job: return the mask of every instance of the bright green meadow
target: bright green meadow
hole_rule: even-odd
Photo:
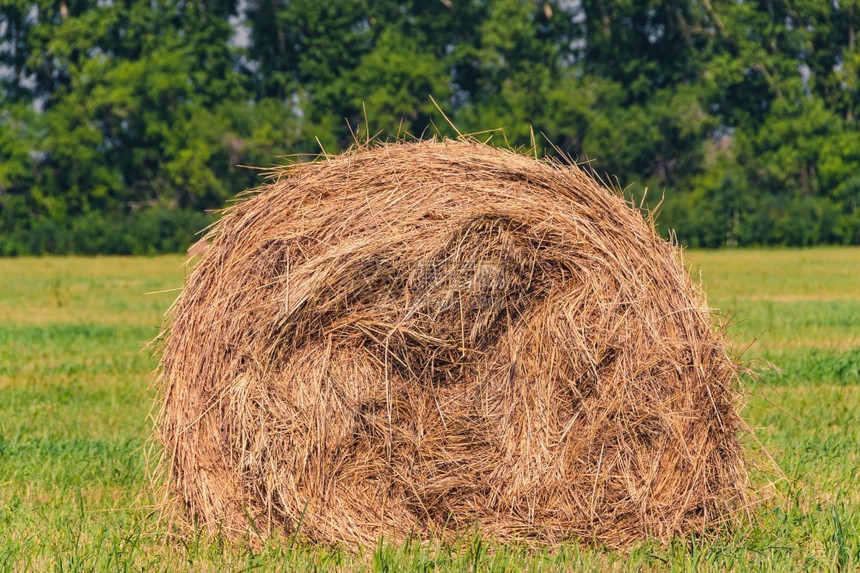
[[[162,316],[180,288],[185,272],[180,256],[149,258],[38,258],[0,259],[0,570],[193,571],[262,570],[487,571],[627,570],[860,571],[860,248],[821,248],[805,250],[735,250],[686,252],[685,259],[692,272],[704,282],[709,304],[728,316],[739,349],[749,347],[745,356],[761,367],[768,361],[778,367],[746,382],[750,392],[743,414],[784,475],[757,473],[759,488],[774,480],[770,498],[753,510],[753,522],[726,528],[706,538],[680,538],[666,545],[648,541],[624,552],[573,542],[556,548],[495,544],[472,534],[451,545],[385,544],[357,553],[344,549],[312,546],[287,536],[256,551],[203,534],[183,539],[172,538],[150,504],[144,447],[151,429],[150,415],[154,393],[150,379],[157,360],[144,347],[158,332]]]

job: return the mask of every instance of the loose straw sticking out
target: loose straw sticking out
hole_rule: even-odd
[[[345,154],[275,172],[271,182],[228,209],[207,237],[208,243],[168,318],[159,375],[160,408],[155,435],[165,451],[162,479],[185,516],[228,535],[294,533],[316,542],[373,543],[380,535],[432,537],[473,527],[498,539],[532,539],[550,543],[579,536],[619,546],[650,535],[662,538],[707,530],[749,504],[748,477],[738,433],[747,429],[738,414],[737,366],[727,353],[728,341],[712,325],[707,305],[680,262],[677,247],[662,240],[642,216],[579,169],[460,139],[361,146]]]

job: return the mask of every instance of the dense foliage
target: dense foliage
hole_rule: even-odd
[[[562,152],[590,163],[597,172],[614,174],[634,200],[660,206],[659,224],[693,246],[772,244],[860,243],[860,45],[860,0],[821,1],[741,0],[404,0],[144,0],[0,0],[0,254],[56,252],[151,252],[183,249],[208,218],[204,210],[221,207],[236,192],[259,183],[259,173],[240,165],[269,166],[282,155],[342,150],[358,137],[431,133],[455,134],[440,110],[464,133],[504,127],[492,141],[528,146],[535,140],[550,154]]]

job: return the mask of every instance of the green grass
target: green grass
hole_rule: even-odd
[[[473,534],[450,546],[383,543],[358,555],[338,548],[308,546],[289,539],[271,543],[257,552],[204,535],[179,541],[171,539],[149,504],[143,446],[150,430],[152,356],[142,348],[157,333],[162,314],[175,294],[185,274],[179,257],[0,259],[0,570],[239,570],[251,568],[294,570],[460,571],[651,570],[793,570],[848,571],[860,568],[860,249],[691,252],[686,255],[692,270],[703,277],[710,304],[735,319],[730,327],[741,347],[751,345],[747,355],[774,362],[782,372],[769,371],[751,383],[751,395],[744,414],[786,475],[775,487],[776,496],[756,510],[754,523],[722,531],[707,539],[677,539],[667,546],[644,542],[626,553],[572,543],[559,547],[529,547],[488,543]]]

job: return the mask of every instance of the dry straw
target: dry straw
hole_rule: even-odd
[[[738,434],[746,429],[737,412],[737,368],[699,290],[688,277],[676,246],[661,239],[646,219],[580,169],[460,139],[362,146],[340,156],[284,168],[266,185],[227,210],[205,239],[210,242],[168,317],[160,369],[160,411],[155,432],[164,449],[164,481],[185,515],[227,535],[294,533],[313,542],[369,544],[382,535],[432,537],[476,527],[489,537],[550,542],[579,537],[620,545],[651,535],[660,538],[709,529],[747,504],[748,478]]]

